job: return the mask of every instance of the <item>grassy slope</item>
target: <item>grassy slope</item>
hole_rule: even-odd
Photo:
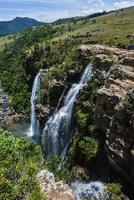
[[[5,47],[5,45],[7,45],[12,42],[14,41],[14,37],[12,35],[10,36],[0,37],[0,51],[2,51]]]
[[[64,39],[68,37],[69,36],[75,36],[78,34],[83,35],[87,32],[93,32],[95,33],[93,37],[89,39],[89,42],[92,41],[109,43],[110,42],[116,45],[119,43],[121,43],[126,44],[130,42],[130,39],[127,39],[127,35],[129,34],[133,34],[134,32],[134,7],[131,7],[122,12],[115,12],[102,16],[95,18],[96,19],[96,23],[94,23],[94,19],[89,20],[87,23],[83,24],[81,20],[78,21],[76,25],[74,25],[71,23],[68,25],[72,26],[73,31],[68,32],[55,38],[54,40]],[[99,32],[94,32],[94,30],[101,28],[103,29],[103,32],[101,33]],[[116,37],[118,37],[118,39],[115,40]],[[88,39],[86,38],[85,38],[86,40]]]
[[[73,22],[71,22],[57,25],[53,25],[56,27],[54,28],[60,28],[65,27],[62,29],[64,29],[62,33],[63,34],[59,33],[51,40],[54,41],[63,40],[71,36],[83,35],[87,32],[94,32],[93,36],[90,38],[88,38],[89,43],[90,42],[94,41],[99,42],[109,43],[110,42],[116,45],[119,43],[127,44],[131,41],[127,37],[128,34],[133,34],[134,32],[134,7],[131,7],[126,9],[122,12],[113,12],[106,15],[87,20],[87,24],[82,22],[86,19],[82,18],[78,20],[75,25]],[[6,36],[4,37],[0,37],[0,50],[3,50],[4,46],[14,40],[12,36]],[[99,32],[95,32],[95,30],[100,28],[104,29],[102,33]],[[87,41],[87,37],[85,37],[82,42]],[[71,27],[71,31],[68,31],[68,27]],[[96,19],[96,23],[94,23],[94,19]],[[116,36],[118,39],[115,40]]]

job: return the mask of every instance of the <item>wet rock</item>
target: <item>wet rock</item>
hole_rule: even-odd
[[[69,70],[67,74],[67,80],[65,80],[71,84],[78,82],[80,77],[81,73],[74,72],[76,71],[74,70]]]
[[[41,126],[44,126],[44,123],[48,120],[50,113],[50,109],[47,107],[45,107],[41,104],[37,104],[36,107],[37,119],[38,117]]]
[[[12,124],[27,120],[28,120],[28,117],[26,115],[20,114],[16,114],[12,115],[12,113],[10,116],[10,114],[6,116],[5,116],[3,120],[1,121],[2,125],[4,125],[6,127],[12,125]]]
[[[40,71],[39,71],[42,75],[47,73],[48,71],[48,69],[40,69]]]
[[[49,103],[51,108],[54,107],[52,108],[56,108],[58,104],[59,100],[62,95],[64,91],[65,86],[62,82],[54,80],[53,81],[51,85],[49,97],[50,97],[49,100],[50,102]]]
[[[46,199],[47,200],[76,200],[76,198],[72,190],[69,186],[69,185],[66,184],[61,181],[57,182],[56,183],[54,177],[53,173],[52,173],[47,170],[43,170],[39,172],[37,176],[41,187],[42,192],[43,192]]]

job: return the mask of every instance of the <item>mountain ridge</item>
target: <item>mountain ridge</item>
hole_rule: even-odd
[[[1,36],[6,35],[12,34],[23,30],[29,27],[42,25],[46,23],[40,22],[32,18],[24,17],[17,17],[9,21],[0,21],[0,34]]]

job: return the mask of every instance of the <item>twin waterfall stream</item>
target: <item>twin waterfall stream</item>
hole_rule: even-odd
[[[56,154],[60,156],[62,161],[61,162],[61,166],[64,159],[66,156],[67,151],[69,143],[72,137],[71,122],[74,105],[77,99],[77,97],[80,91],[87,83],[91,78],[92,76],[92,66],[88,65],[83,73],[83,74],[79,82],[80,83],[73,84],[67,95],[65,99],[62,107],[50,117],[48,121],[46,122],[45,127],[43,131],[44,141],[45,141],[43,145],[44,146],[46,155],[48,156]],[[79,182],[73,182],[71,185],[72,189],[74,190],[76,194],[77,200],[81,200],[83,197],[87,199],[96,200],[102,200],[106,199],[105,197],[106,193],[105,191],[105,187],[102,183],[98,182],[92,182],[87,184]],[[31,101],[31,123],[30,130],[28,136],[34,138],[40,137],[39,136],[40,132],[39,130],[39,126],[36,114],[36,105],[39,99],[40,82],[41,76],[41,72],[40,74],[39,72],[34,81],[32,92]]]
[[[56,154],[62,157],[60,158],[63,158],[66,153],[67,147],[69,142],[72,137],[71,130],[71,121],[74,104],[76,100],[77,96],[79,92],[91,77],[92,75],[92,68],[88,66],[85,70],[83,74],[79,83],[77,84],[73,84],[66,97],[63,106],[60,110],[55,113],[54,114],[46,123],[43,133],[45,138],[45,150],[47,155],[51,155]]]
[[[39,97],[40,85],[41,74],[39,72],[35,78],[32,90],[31,101],[31,121],[30,130],[28,136],[31,137],[35,137],[37,136],[38,138],[39,134],[39,126],[36,114],[36,105],[38,101]]]

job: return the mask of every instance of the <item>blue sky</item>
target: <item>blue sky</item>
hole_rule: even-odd
[[[106,10],[106,11],[124,7],[128,7],[134,5],[134,0],[0,0],[0,20],[9,20],[15,18],[16,16],[25,17],[29,17],[34,18],[38,20],[47,22],[56,20],[56,19],[69,17],[76,16],[82,16],[92,14],[92,13]]]

